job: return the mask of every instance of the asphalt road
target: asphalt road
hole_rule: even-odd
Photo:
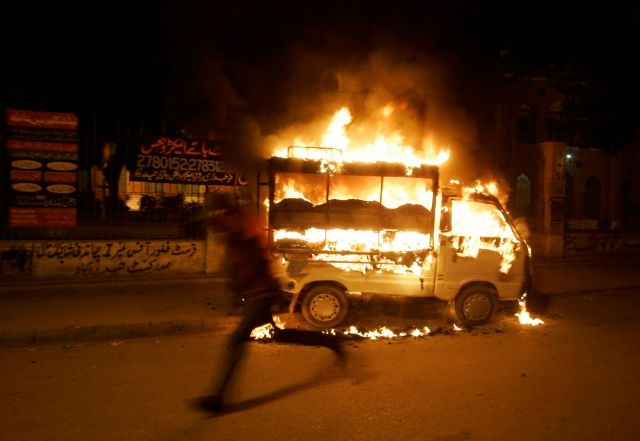
[[[470,331],[452,332],[447,329],[430,337],[387,340],[349,340],[350,363],[346,375],[337,368],[333,354],[321,348],[294,347],[271,343],[252,343],[233,393],[229,412],[212,418],[192,410],[188,400],[206,392],[225,339],[205,334],[63,346],[0,349],[0,431],[3,440],[388,440],[468,441],[472,440],[640,440],[640,348],[640,290],[628,289],[553,298],[542,316],[547,323],[537,328],[523,328],[513,317],[504,315],[495,323]]]

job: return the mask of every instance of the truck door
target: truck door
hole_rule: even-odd
[[[448,300],[454,298],[462,287],[468,283],[480,282],[489,283],[497,289],[499,298],[507,299],[518,298],[525,276],[525,264],[527,245],[518,237],[517,233],[498,206],[486,201],[463,200],[456,198],[450,198],[446,206],[447,216],[443,216],[442,230],[440,236],[435,295],[440,298]]]
[[[368,266],[365,276],[368,290],[372,292],[383,294],[391,294],[412,297],[433,296],[436,264],[433,254],[430,250],[425,256],[419,256],[412,264],[405,267],[395,265],[387,270],[382,266],[383,271],[378,271],[373,266]],[[406,262],[410,264],[413,262]]]

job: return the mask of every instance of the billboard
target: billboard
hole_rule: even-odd
[[[180,137],[158,137],[140,136],[130,138],[127,144],[127,160],[126,165],[132,181],[146,182],[229,186],[246,185],[247,181],[242,177],[238,171],[223,160],[219,147],[214,141],[198,141]]]
[[[78,123],[76,114],[9,109],[5,109],[6,114],[7,134],[5,142],[6,156],[8,164],[8,187],[9,227],[72,227],[76,225],[77,219],[78,147]]]

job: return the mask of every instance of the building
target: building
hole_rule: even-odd
[[[496,136],[498,143],[500,167],[512,190],[509,207],[514,217],[526,220],[535,252],[539,255],[549,257],[561,257],[576,254],[589,254],[605,252],[627,253],[633,251],[640,243],[632,233],[637,229],[640,200],[640,158],[637,140],[621,150],[581,142],[572,124],[579,116],[566,110],[566,97],[557,90],[549,76],[539,75],[503,75],[498,102]]]

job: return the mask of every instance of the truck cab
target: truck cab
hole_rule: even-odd
[[[440,190],[438,167],[425,165],[413,167],[390,163],[333,163],[329,161],[291,158],[271,158],[260,180],[266,188],[268,236],[272,251],[283,269],[283,289],[300,308],[303,316],[310,325],[319,328],[334,328],[343,323],[353,301],[374,296],[397,296],[409,298],[434,297],[454,305],[456,317],[465,325],[478,325],[490,321],[500,300],[517,300],[526,289],[529,278],[529,247],[514,227],[506,211],[495,197],[477,192],[467,193]]]

